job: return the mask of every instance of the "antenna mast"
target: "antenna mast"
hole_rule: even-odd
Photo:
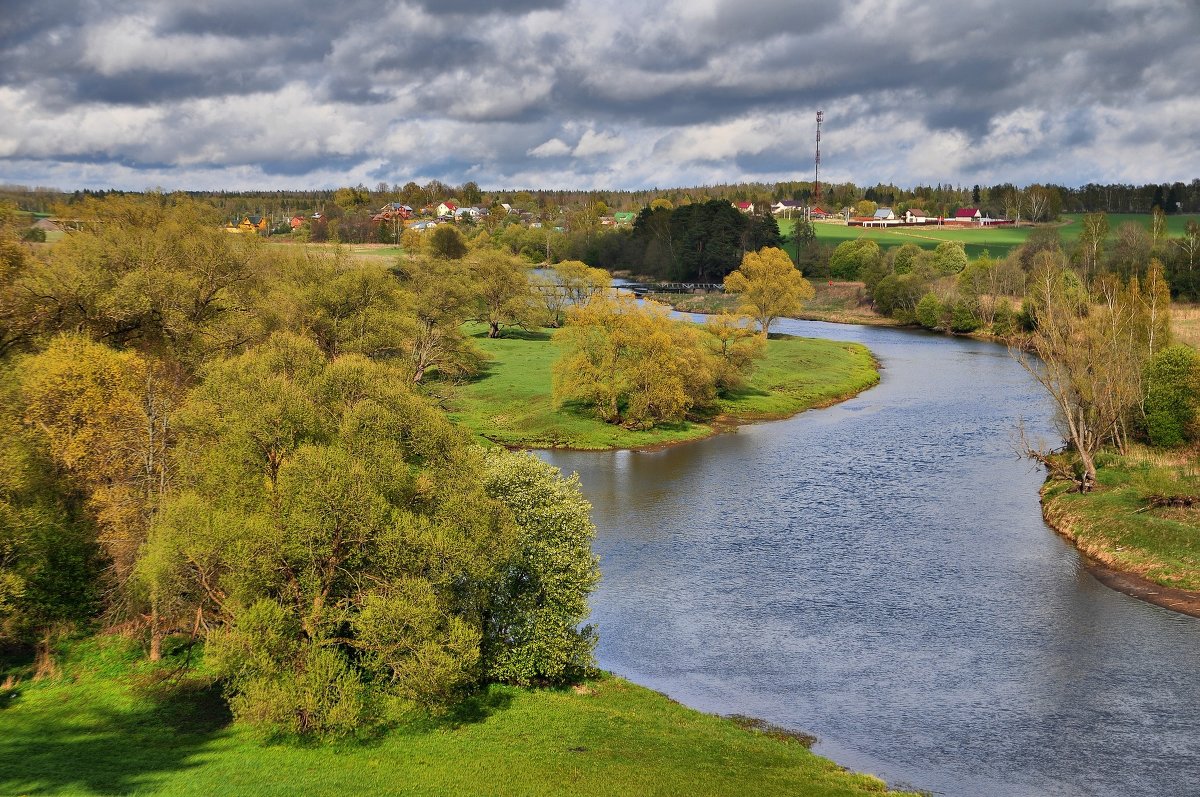
[[[822,196],[820,178],[820,169],[821,157],[820,152],[821,130],[823,119],[823,110],[818,110],[816,114],[816,143],[814,173],[814,179],[812,196],[814,203],[821,201]]]

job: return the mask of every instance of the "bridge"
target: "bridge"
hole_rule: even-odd
[[[687,282],[648,282],[638,283],[631,282],[622,284],[618,287],[632,292],[639,297],[657,293],[674,293],[679,294],[702,293],[724,293],[724,286],[719,283]]]

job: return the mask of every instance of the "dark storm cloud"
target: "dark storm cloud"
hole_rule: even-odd
[[[902,3],[862,0],[853,4],[731,0],[591,3],[584,0],[412,0],[396,3],[360,0],[316,5],[283,0],[164,3],[145,0],[28,3],[19,14],[0,14],[0,145],[0,177],[85,158],[93,180],[108,162],[113,178],[143,184],[256,173],[263,184],[420,178],[502,185],[522,180],[577,184],[792,178],[806,174],[814,111],[826,110],[828,161],[842,179],[908,181],[1188,179],[1200,171],[1200,6],[1189,0],[1014,0],[1010,2]]]

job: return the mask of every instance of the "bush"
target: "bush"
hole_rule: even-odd
[[[969,333],[980,329],[981,323],[975,312],[973,305],[968,301],[959,298],[953,305],[949,322],[950,330],[956,333]]]
[[[1009,337],[1017,331],[1019,324],[1019,317],[1006,301],[1001,301],[995,308],[992,326],[992,334],[998,337]]]
[[[1145,400],[1145,432],[1151,445],[1162,447],[1176,447],[1198,438],[1197,420],[1200,389],[1200,357],[1195,350],[1183,345],[1175,345],[1159,351],[1148,365],[1145,376],[1146,393]]]
[[[933,292],[925,294],[916,306],[915,315],[918,322],[927,329],[935,329],[941,326],[941,318],[943,311],[943,306],[941,301]]]

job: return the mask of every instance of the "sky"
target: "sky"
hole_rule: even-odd
[[[661,0],[654,2],[583,0],[344,0],[316,3],[297,0],[44,0],[35,3],[0,0],[0,183],[62,188],[246,190],[469,181],[491,190],[523,188],[637,189],[753,181],[812,180],[816,112],[823,109],[822,180],[865,185],[1084,183],[1189,181],[1200,176],[1200,2],[1196,0],[855,0]]]

